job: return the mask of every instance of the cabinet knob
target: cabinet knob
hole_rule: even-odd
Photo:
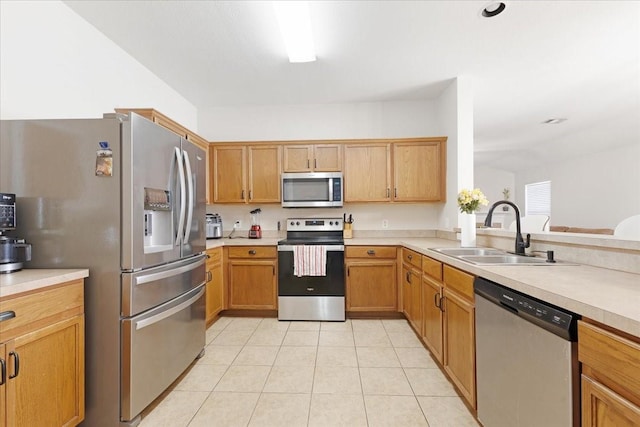
[[[412,260],[412,258],[413,258],[411,254],[410,254],[406,257],[410,260]]]
[[[249,256],[250,255],[254,255],[256,254],[256,250],[252,249],[248,251]]]

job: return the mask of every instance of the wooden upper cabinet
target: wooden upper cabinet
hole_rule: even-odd
[[[284,153],[283,157],[284,159],[283,172],[324,172],[341,171],[342,167],[341,144],[318,144],[314,145],[283,145]]]
[[[211,162],[214,171],[213,182],[213,203],[244,203],[247,195],[246,187],[245,168],[246,148],[244,145],[218,146],[213,145],[210,150]]]
[[[281,164],[281,146],[275,145],[248,146],[248,179],[249,185],[248,202],[253,203],[275,203],[280,202],[281,198],[280,178]]]
[[[281,146],[277,145],[250,145],[238,144],[220,145],[212,144],[211,149],[211,162],[214,171],[213,182],[213,203],[280,203]]]
[[[399,142],[393,144],[394,196],[394,201],[418,202],[423,201],[443,201],[445,197],[445,183],[446,147],[443,139],[435,139],[431,141],[417,142]]]
[[[348,144],[344,146],[344,196],[345,202],[385,202],[391,200],[391,143],[373,143],[371,144]]]

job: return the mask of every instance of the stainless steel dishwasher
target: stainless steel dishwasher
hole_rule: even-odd
[[[474,283],[476,303],[477,412],[479,421],[486,427],[526,427],[530,426],[561,427],[579,426],[579,384],[576,337],[577,315],[482,278],[478,277]]]

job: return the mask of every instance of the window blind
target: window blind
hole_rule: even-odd
[[[525,215],[544,215],[551,216],[551,181],[545,181],[525,185]]]

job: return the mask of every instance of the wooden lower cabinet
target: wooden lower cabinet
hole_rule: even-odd
[[[475,318],[475,308],[473,288],[474,276],[445,264],[443,268],[444,298],[441,303],[444,319],[444,369],[471,407],[476,408]]]
[[[375,311],[390,312],[397,311],[397,272],[396,247],[359,246],[345,248],[346,284],[346,311]]]
[[[423,341],[436,360],[442,364],[444,361],[444,349],[443,345],[444,331],[444,317],[440,305],[443,298],[443,286],[434,279],[423,274],[422,283],[423,309],[423,322],[422,335]]]
[[[223,278],[222,247],[206,250],[207,257],[206,266],[207,273],[206,294],[206,321],[208,326],[224,308],[224,285]]]
[[[277,252],[275,247],[259,247],[238,246],[226,248],[228,261],[227,269],[228,273],[229,299],[228,308],[233,309],[277,309]]]
[[[403,312],[417,333],[421,335],[422,327],[422,293],[421,276],[420,272],[413,267],[404,263],[403,262],[402,271],[402,284],[403,306]]]
[[[625,427],[640,426],[640,338],[635,337],[594,322],[578,321],[578,358],[582,366],[581,387],[582,427]]]
[[[75,426],[84,419],[84,345],[83,280],[77,280],[52,289],[0,301],[0,312],[16,312],[14,318],[3,321],[0,330],[0,357],[5,375],[0,388],[0,426]]]
[[[445,345],[444,354],[444,368],[463,396],[472,407],[476,408],[475,361],[475,312],[473,303],[460,296],[455,292],[445,288],[443,304],[444,316],[444,341]]]
[[[582,396],[582,427],[635,427],[640,426],[640,408],[614,392],[600,383],[582,374],[581,382]]]

